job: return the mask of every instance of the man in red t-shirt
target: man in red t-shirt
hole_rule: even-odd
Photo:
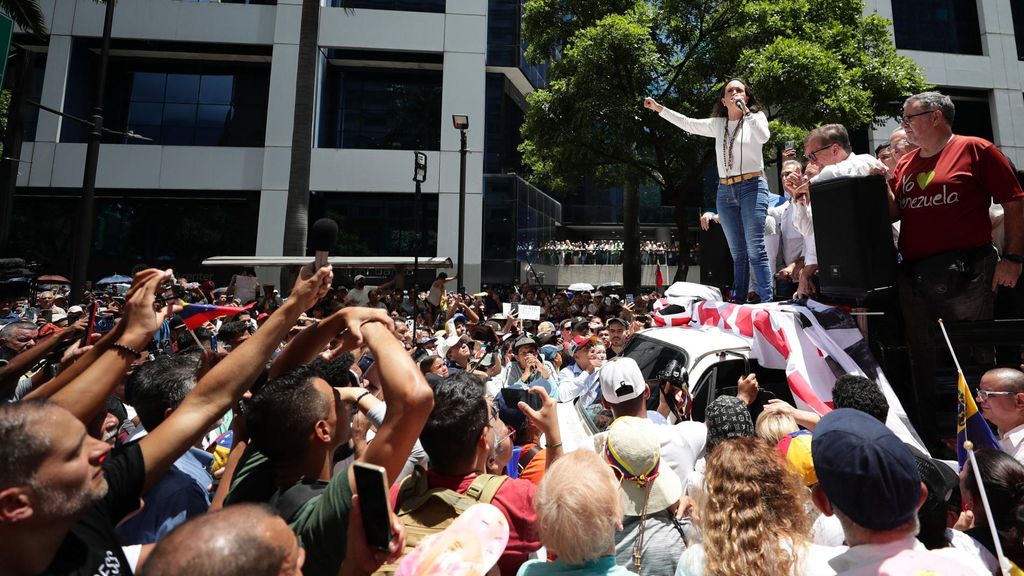
[[[485,385],[470,373],[456,372],[435,385],[433,409],[420,435],[420,441],[430,460],[427,481],[429,488],[448,488],[464,494],[478,474],[485,473],[487,461],[500,443],[512,441],[508,434],[501,434],[498,429],[504,430],[492,399],[486,396]],[[502,511],[509,523],[509,541],[498,563],[502,576],[513,576],[530,555],[541,547],[534,504],[536,485],[525,479],[506,479],[490,503]],[[547,464],[551,464],[562,452],[556,413],[556,402],[545,395],[545,405],[539,413],[526,408],[525,412],[546,436],[548,444]],[[399,485],[391,488],[392,502],[397,510]]]
[[[951,126],[955,110],[949,97],[936,92],[926,92],[909,97],[904,104],[902,123],[909,140],[920,148],[907,153],[890,173],[890,216],[901,221],[899,248],[903,261],[898,282],[901,302],[914,370],[919,432],[932,444],[937,438],[934,422],[934,353],[930,335],[938,318],[948,321],[971,321],[992,319],[994,292],[999,286],[1014,286],[1021,274],[1024,250],[1024,194],[1007,159],[992,143],[980,138],[952,134]],[[993,249],[989,208],[993,200],[1005,209],[1006,249],[1001,256]],[[985,361],[986,352],[976,359]]]

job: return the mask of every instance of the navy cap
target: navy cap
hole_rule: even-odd
[[[911,451],[895,434],[872,416],[854,409],[837,409],[823,416],[814,431],[814,440],[811,446],[815,471],[821,487],[833,505],[858,525],[870,530],[879,531],[891,530],[906,523],[916,514],[921,494],[921,477]]]

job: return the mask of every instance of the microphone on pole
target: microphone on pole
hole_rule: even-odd
[[[330,250],[335,246],[339,230],[337,223],[331,219],[327,218],[321,218],[313,224],[310,235],[310,244],[315,252],[315,267],[318,269],[328,264],[328,258]]]

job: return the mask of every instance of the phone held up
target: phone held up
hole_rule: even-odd
[[[382,467],[357,461],[353,463],[353,469],[366,540],[369,545],[377,549],[387,551],[394,535],[391,529],[390,508],[388,497],[388,486],[386,470]]]

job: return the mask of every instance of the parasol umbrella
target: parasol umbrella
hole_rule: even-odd
[[[123,275],[114,274],[114,275],[106,277],[100,280],[96,284],[97,286],[101,285],[116,284],[130,284],[132,280],[131,278]]]
[[[567,290],[574,292],[589,292],[594,290],[594,288],[591,284],[587,283],[574,283],[569,286]]]

